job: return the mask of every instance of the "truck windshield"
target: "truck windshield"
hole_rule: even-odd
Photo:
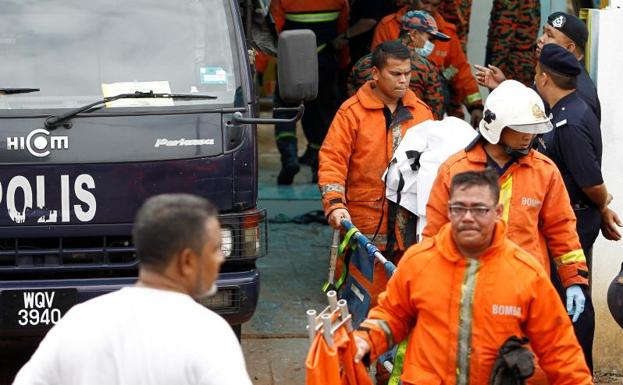
[[[233,104],[240,85],[237,43],[234,33],[230,3],[224,0],[0,0],[0,89],[39,88],[39,92],[0,94],[0,110],[73,109],[102,98],[124,93],[143,92],[215,95],[217,99],[125,99],[106,104],[106,108],[142,107],[149,108],[168,107],[182,105]]]

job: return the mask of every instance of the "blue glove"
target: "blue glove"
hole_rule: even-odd
[[[584,309],[585,297],[581,288],[579,285],[572,285],[566,289],[566,305],[567,311],[569,315],[573,315],[572,322],[575,323]]]

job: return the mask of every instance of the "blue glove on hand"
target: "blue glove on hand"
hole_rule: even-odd
[[[569,315],[573,315],[572,322],[575,323],[584,309],[585,297],[581,288],[579,285],[572,285],[566,289],[566,308]]]

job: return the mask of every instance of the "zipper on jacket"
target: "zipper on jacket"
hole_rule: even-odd
[[[469,384],[470,361],[471,355],[471,344],[473,316],[473,301],[478,271],[480,266],[480,261],[477,259],[469,258],[467,268],[465,269],[461,291],[461,295],[459,313],[459,324],[457,353],[456,380],[456,385],[465,385]]]

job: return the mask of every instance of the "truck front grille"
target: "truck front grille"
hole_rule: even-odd
[[[12,238],[8,239],[0,239],[0,275],[7,273],[27,274],[33,272],[39,273],[56,271],[61,272],[106,270],[107,271],[122,270],[135,272],[138,264],[135,254],[135,249],[130,236],[93,236],[87,237]],[[222,231],[222,249],[227,261],[238,260],[252,260],[266,255],[268,246],[267,239],[266,210],[251,210],[243,213],[232,213],[219,215]]]
[[[24,238],[4,239],[0,240],[0,269],[7,268],[39,269],[44,268],[54,268],[79,269],[87,266],[100,265],[109,268],[130,268],[137,264],[130,236],[102,236],[100,237],[66,237],[44,238]]]

